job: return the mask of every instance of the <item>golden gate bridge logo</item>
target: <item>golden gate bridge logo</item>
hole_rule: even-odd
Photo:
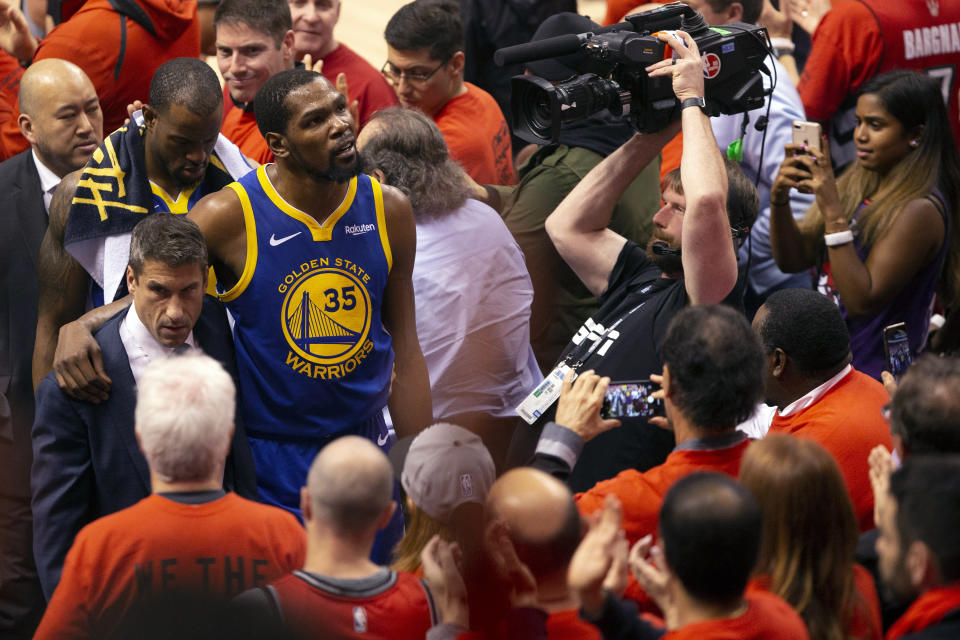
[[[299,355],[315,363],[330,365],[349,359],[361,348],[369,332],[371,308],[369,294],[357,277],[344,270],[327,267],[320,267],[304,274],[289,288],[282,307],[282,321],[284,334],[290,347]]]

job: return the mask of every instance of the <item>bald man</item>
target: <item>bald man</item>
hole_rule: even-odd
[[[97,94],[90,80],[78,66],[64,60],[48,59],[33,64],[21,77],[18,127],[32,148],[0,163],[0,192],[5,199],[6,212],[0,218],[0,532],[0,638],[31,637],[44,603],[33,567],[29,475],[31,456],[30,432],[34,411],[31,363],[37,319],[37,255],[48,221],[47,212],[53,192],[64,175],[83,166],[102,139],[102,117]]]
[[[301,508],[307,533],[307,557],[303,568],[262,588],[250,590],[236,598],[238,606],[259,608],[279,618],[301,637],[355,637],[393,639],[422,639],[435,620],[427,585],[410,573],[396,572],[376,564],[369,559],[377,532],[388,525],[397,506],[393,499],[393,475],[387,457],[368,439],[357,436],[344,436],[325,446],[315,458],[310,468],[306,486],[301,488]]]
[[[504,474],[492,487],[486,501],[488,526],[496,528],[501,523],[514,547],[520,560],[530,569],[537,583],[537,607],[547,612],[547,637],[571,637],[600,640],[601,635],[596,628],[580,619],[578,615],[579,601],[567,585],[567,570],[570,560],[580,541],[582,528],[578,510],[568,487],[548,474],[532,468],[519,468]],[[496,545],[496,535],[491,535],[487,539]]]

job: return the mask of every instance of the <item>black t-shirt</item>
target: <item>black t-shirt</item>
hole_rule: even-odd
[[[612,382],[649,379],[650,375],[662,373],[661,349],[668,325],[674,316],[689,303],[684,279],[664,278],[660,269],[649,260],[643,247],[628,241],[620,253],[611,274],[606,292],[600,298],[601,308],[584,323],[562,352],[561,360],[572,364],[582,360],[576,371],[594,370],[598,375],[610,377]],[[574,491],[584,491],[627,468],[645,470],[662,463],[675,445],[673,433],[648,424],[646,418],[621,418],[622,425],[593,439],[586,444],[568,482]],[[522,423],[512,445],[511,458],[527,460],[531,457],[543,425],[554,418],[556,403],[532,428]],[[742,308],[742,283],[738,284],[724,302]]]
[[[600,375],[610,377],[612,381],[648,379],[651,373],[659,374],[662,370],[660,350],[667,327],[674,315],[689,303],[683,278],[677,279],[664,278],[660,269],[649,260],[643,247],[628,241],[622,250],[612,271],[606,292],[600,296],[600,309],[584,323],[561,353],[561,361],[566,360],[570,363],[581,362],[578,371],[593,369]]]

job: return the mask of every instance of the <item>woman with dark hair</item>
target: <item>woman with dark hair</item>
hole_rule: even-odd
[[[794,607],[807,625],[811,640],[881,639],[882,631],[877,594],[870,574],[853,560],[859,533],[852,506],[843,478],[833,457],[816,442],[792,436],[774,434],[752,444],[745,453],[740,470],[740,482],[754,494],[760,504],[763,519],[761,547],[753,579],[748,588],[767,590],[782,598]]]
[[[787,155],[771,191],[771,247],[778,266],[787,273],[818,267],[820,290],[833,297],[844,313],[850,332],[854,367],[878,379],[885,366],[881,332],[889,325],[905,321],[913,354],[922,350],[927,336],[933,301],[939,283],[945,305],[956,303],[960,289],[960,168],[939,83],[919,72],[897,71],[877,76],[865,84],[857,103],[854,138],[858,158],[835,180],[828,151],[787,144]],[[816,195],[816,201],[799,224],[792,218],[788,196],[791,188]]]

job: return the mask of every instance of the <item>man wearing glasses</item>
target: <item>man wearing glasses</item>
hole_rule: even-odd
[[[481,184],[512,184],[515,178],[509,129],[495,100],[483,90],[463,80],[464,62],[463,30],[457,3],[448,1],[416,0],[399,9],[386,25],[385,36],[388,46],[388,59],[382,69],[383,76],[394,86],[401,105],[405,108],[416,108],[433,118],[443,135],[451,155],[475,181]]]

